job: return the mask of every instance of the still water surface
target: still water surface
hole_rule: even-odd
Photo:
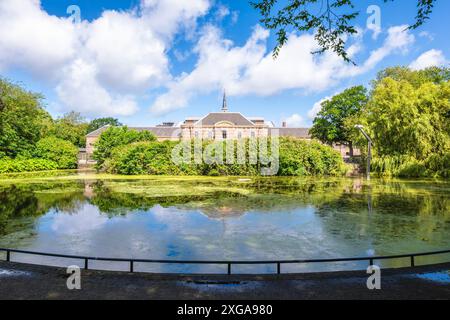
[[[397,254],[437,250],[450,248],[450,183],[434,181],[388,181],[376,180],[369,182],[359,179],[303,179],[273,178],[244,180],[236,178],[178,178],[114,179],[91,175],[86,177],[46,179],[16,179],[0,181],[0,247],[4,247],[55,253],[107,257],[188,260],[251,260],[327,258]],[[135,270],[162,272],[224,272],[224,266],[162,265],[136,264]],[[340,263],[331,265],[316,264],[283,266],[283,271],[316,271],[364,268],[366,263]],[[75,260],[48,258],[15,254],[14,259],[18,261],[56,265],[83,264]],[[276,266],[235,266],[233,272],[271,272]],[[128,265],[119,263],[92,262],[90,267],[115,270],[126,269]],[[431,263],[449,259],[449,254],[439,257],[418,258],[418,263]],[[384,266],[402,266],[408,264],[408,259],[383,262]]]

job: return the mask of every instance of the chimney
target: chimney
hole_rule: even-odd
[[[282,127],[285,128],[287,128],[287,124],[286,121],[283,121],[282,123]]]

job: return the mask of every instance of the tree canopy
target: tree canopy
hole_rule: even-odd
[[[110,117],[105,117],[107,118],[99,118],[92,120],[89,124],[87,128],[87,133],[93,132],[94,131],[106,125],[117,126],[122,126],[118,119]]]
[[[51,117],[44,109],[42,103],[43,97],[38,94],[30,92],[13,83],[0,79],[0,157],[10,157],[25,156],[29,155],[35,144],[41,137],[47,124],[51,123]]]
[[[52,135],[60,139],[71,142],[73,144],[78,147],[85,147],[85,138],[87,131],[88,125],[84,117],[79,113],[72,111],[55,120],[53,125],[49,132],[49,135]]]
[[[250,3],[258,11],[262,17],[261,21],[265,27],[271,30],[275,30],[277,35],[277,42],[272,55],[277,58],[281,48],[285,45],[288,40],[288,33],[292,31],[306,32],[315,31],[315,38],[319,45],[319,50],[313,53],[322,53],[326,51],[332,51],[348,62],[352,62],[346,49],[345,36],[358,33],[353,23],[360,13],[355,8],[356,0],[258,0]],[[436,0],[416,0],[417,12],[414,23],[408,28],[415,29],[424,24],[431,14]],[[396,0],[384,0],[384,2],[391,2]],[[412,6],[414,1],[410,1]]]
[[[348,89],[326,101],[321,104],[322,109],[314,120],[313,126],[310,132],[313,137],[318,139],[325,143],[331,144],[336,143],[342,143],[350,145],[350,156],[353,152],[351,135],[352,129],[346,127],[345,122],[346,119],[357,114],[364,107],[368,100],[367,91],[363,86],[357,86]]]
[[[131,130],[124,126],[122,127],[111,127],[109,128],[101,134],[98,140],[95,144],[94,158],[97,162],[97,167],[98,169],[102,168],[105,161],[109,158],[116,147],[122,146],[136,142],[150,141],[155,141],[156,137],[152,133],[148,131],[141,131]]]

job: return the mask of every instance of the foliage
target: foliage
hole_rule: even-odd
[[[146,174],[159,175],[196,175],[219,176],[257,176],[261,174],[262,163],[253,164],[249,162],[248,152],[245,163],[237,164],[236,145],[234,149],[234,163],[227,163],[225,151],[217,156],[216,161],[196,163],[192,161],[184,164],[177,164],[172,161],[172,150],[179,142],[168,141],[160,142],[153,142],[140,142],[115,148],[111,155],[111,158],[104,162],[107,172],[130,175]],[[346,167],[339,153],[329,147],[317,142],[310,142],[297,139],[282,138],[280,142],[279,170],[277,175],[284,176],[342,175],[346,173]],[[221,147],[224,142],[204,141],[202,147],[207,148]],[[245,144],[247,152],[250,140],[246,139]],[[195,141],[187,142],[194,145]],[[194,155],[191,154],[191,161]]]
[[[54,170],[58,169],[58,164],[53,161],[42,159],[27,159],[29,160],[10,159],[5,158],[0,160],[0,173],[28,172],[50,170]]]
[[[347,169],[340,154],[330,147],[315,141],[310,142],[291,138],[282,138],[280,145],[280,170],[278,175],[283,176],[298,176],[331,175],[339,176],[345,174]]]
[[[110,117],[106,117],[108,118],[100,118],[92,120],[89,124],[87,128],[87,133],[90,133],[102,127],[107,125],[114,126],[122,126],[118,119]]]
[[[374,142],[374,170],[382,175],[408,176],[412,177],[423,176],[446,176],[449,167],[445,168],[446,162],[441,162],[436,159],[444,159],[450,151],[450,90],[449,73],[447,68],[431,68],[419,71],[396,67],[382,71],[374,82],[369,101],[366,106],[357,115],[347,118],[344,122],[349,130],[356,124],[363,124]],[[356,130],[353,133],[354,140],[361,146],[365,146],[366,142]]]
[[[251,3],[254,8],[259,11],[262,17],[261,21],[265,27],[271,30],[275,30],[277,34],[277,43],[273,51],[273,56],[277,57],[282,47],[288,40],[288,33],[292,31],[308,32],[315,31],[315,38],[319,45],[320,49],[312,53],[322,53],[326,51],[333,51],[347,62],[351,62],[351,58],[345,48],[346,42],[345,38],[349,35],[358,33],[352,22],[358,17],[359,12],[355,10],[355,0],[328,0],[324,4],[324,0],[320,1],[314,0],[289,0],[285,1],[277,0],[257,0]],[[410,25],[410,29],[415,29],[424,24],[431,14],[434,4],[438,0],[417,0],[417,13],[414,24]],[[386,2],[395,0],[383,0]]]
[[[16,85],[5,80],[0,79],[0,158],[5,157],[15,157],[19,155],[29,155],[35,144],[41,137],[46,124],[48,124],[51,119],[50,115],[42,108],[42,96],[28,91]]]
[[[131,130],[124,126],[125,127],[111,127],[102,133],[99,138],[95,145],[94,158],[97,162],[97,169],[102,169],[104,164],[105,160],[109,158],[114,148],[121,146],[127,145],[135,142],[146,141],[155,141],[156,137],[152,133],[148,131],[141,131]]]
[[[52,127],[49,131],[48,135],[51,135],[63,140],[68,141],[78,147],[85,147],[85,137],[87,133],[87,129],[88,125],[83,117],[78,113],[72,111],[55,120]]]
[[[368,100],[367,91],[363,86],[357,86],[345,90],[341,93],[334,96],[329,100],[324,101],[321,106],[323,107],[315,119],[311,132],[311,136],[329,144],[338,143],[349,144],[352,153],[352,148],[351,133],[354,129],[346,127],[344,121],[349,117],[356,115],[364,107]]]
[[[450,150],[450,85],[449,81],[438,84],[425,82],[415,87],[409,82],[405,80],[396,80],[389,77],[379,80],[372,92],[370,100],[366,107],[352,123],[359,122],[365,124],[374,142],[376,156],[398,156],[402,155],[414,157],[419,160],[424,160],[430,153],[441,153]]]
[[[77,167],[77,160],[78,148],[74,146],[71,142],[56,138],[57,137],[48,137],[43,139],[42,139],[37,143],[36,148],[35,155],[36,157],[52,161],[58,164],[58,169],[72,169]]]

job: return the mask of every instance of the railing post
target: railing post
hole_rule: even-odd
[[[88,260],[89,259],[85,258],[84,269],[88,270],[89,266],[88,264]]]
[[[228,263],[228,275],[231,275],[231,263]]]
[[[7,250],[6,253],[6,261],[9,262],[10,262],[10,250]]]
[[[132,260],[130,260],[130,273],[133,273],[134,271],[134,261]]]
[[[415,265],[414,257],[412,254],[411,259],[411,267],[414,267]]]
[[[278,275],[281,274],[281,265],[279,261],[277,264],[277,273]]]

